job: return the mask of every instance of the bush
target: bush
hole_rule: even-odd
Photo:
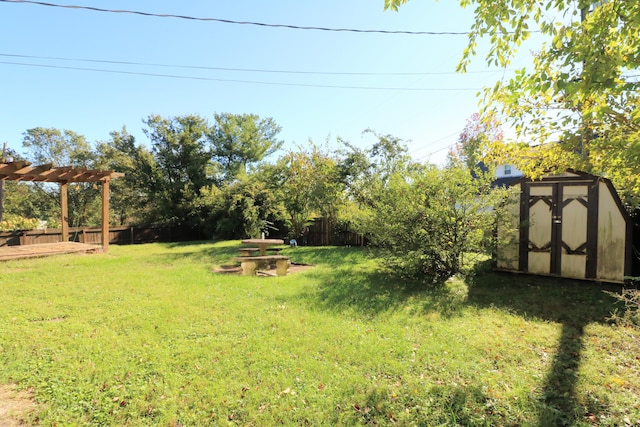
[[[21,216],[9,214],[5,214],[3,221],[0,222],[0,231],[32,230],[40,227],[40,220],[38,219],[26,218]]]
[[[622,303],[624,308],[621,311],[617,309],[611,314],[610,320],[617,324],[628,326],[640,327],[640,289],[623,289],[620,294],[612,292],[604,291],[608,294],[611,295]]]
[[[441,169],[434,166],[411,165],[412,167],[379,180],[372,188],[367,209],[359,220],[360,231],[368,234],[372,242],[386,251],[387,266],[403,276],[439,283],[462,271],[464,255],[468,253],[491,253],[496,216],[496,208],[504,196],[504,191],[490,188],[490,175],[474,178],[468,169],[458,166]]]

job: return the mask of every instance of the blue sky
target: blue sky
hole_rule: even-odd
[[[478,110],[476,92],[508,74],[503,71],[487,68],[481,56],[473,62],[467,74],[454,73],[468,38],[464,35],[398,35],[287,29],[50,7],[25,3],[0,2],[0,141],[21,152],[22,134],[31,127],[52,127],[72,130],[87,137],[90,142],[109,140],[109,132],[125,127],[141,143],[146,143],[142,120],[154,113],[165,117],[196,114],[211,120],[214,113],[253,113],[274,119],[282,128],[280,136],[288,149],[307,145],[309,139],[320,144],[329,139],[332,148],[338,136],[364,148],[373,143],[373,136],[361,134],[367,128],[404,139],[413,158],[441,163],[449,146],[455,142],[468,117]],[[49,0],[53,3],[264,23],[337,28],[445,32],[467,32],[473,20],[472,9],[462,9],[455,1],[412,0],[397,12],[383,11],[383,0],[265,1],[156,0],[118,1]],[[514,62],[514,69],[528,59],[528,52]],[[126,62],[157,65],[131,65],[87,60]],[[185,67],[234,68],[228,71]]]

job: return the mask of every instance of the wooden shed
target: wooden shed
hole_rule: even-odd
[[[560,174],[547,176],[540,180],[520,179],[513,182],[514,192],[507,203],[508,216],[498,223],[497,268],[501,270],[562,277],[603,281],[623,282],[625,277],[631,275],[633,227],[631,220],[611,182],[607,179],[585,173],[570,170]]]

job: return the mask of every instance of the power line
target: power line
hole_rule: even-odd
[[[0,64],[24,66],[35,67],[84,71],[99,72],[116,74],[137,75],[155,77],[170,78],[192,80],[226,82],[283,86],[311,87],[320,88],[348,89],[369,90],[409,91],[441,91],[445,92],[450,91],[478,91],[481,89],[475,88],[414,88],[392,87],[376,87],[358,86],[336,85],[305,84],[299,83],[274,82],[256,81],[203,77],[139,72],[91,68],[75,67],[25,63],[5,61],[0,61]]]
[[[308,26],[302,26],[283,24],[273,24],[249,21],[238,21],[225,19],[215,18],[196,17],[183,15],[167,14],[161,14],[139,11],[119,9],[107,9],[87,6],[69,5],[63,5],[45,2],[26,0],[0,0],[0,2],[11,3],[21,3],[52,7],[72,9],[80,9],[100,12],[126,14],[133,14],[151,17],[183,19],[187,20],[216,22],[230,24],[259,26],[263,27],[292,29],[301,30],[311,30],[335,32],[371,33],[384,34],[415,35],[456,35],[467,36],[470,32],[455,32],[449,31],[445,32],[423,31],[386,30],[364,29],[340,28],[335,28]]]
[[[246,72],[274,73],[289,74],[322,75],[342,75],[365,76],[392,76],[447,75],[458,75],[463,74],[458,72],[336,72],[314,71],[283,70],[263,69],[232,68],[230,67],[217,67],[190,65],[166,64],[108,60],[79,58],[57,57],[0,53],[0,57],[5,57],[67,61],[98,63],[103,63],[121,65],[147,66],[173,68],[197,69],[223,71]],[[465,72],[464,74],[496,73],[505,71],[502,69],[497,70],[482,70]]]
[[[457,141],[448,145],[431,152],[416,158],[415,160],[421,160],[428,157],[432,156],[432,155],[440,152],[450,148],[456,145]],[[435,144],[439,142],[447,139],[453,136],[461,133],[464,129],[461,129],[458,131],[450,134],[440,138],[428,144],[429,145]],[[414,150],[413,153],[417,152],[415,151],[420,151],[420,149],[416,150]]]

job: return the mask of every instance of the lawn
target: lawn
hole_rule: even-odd
[[[284,250],[294,261],[312,264],[316,267],[284,277],[246,277],[214,273],[212,268],[227,263],[237,252],[238,242],[112,246],[108,254],[54,257],[1,263],[0,285],[0,384],[15,384],[20,389],[30,389],[38,405],[27,421],[38,425],[189,426],[216,425],[451,425],[483,426],[640,425],[640,330],[611,324],[606,320],[615,307],[616,299],[603,292],[605,285],[484,272],[471,279],[452,280],[434,291],[380,273],[375,255],[365,249],[300,247]],[[618,287],[607,285],[606,290],[619,291]]]

